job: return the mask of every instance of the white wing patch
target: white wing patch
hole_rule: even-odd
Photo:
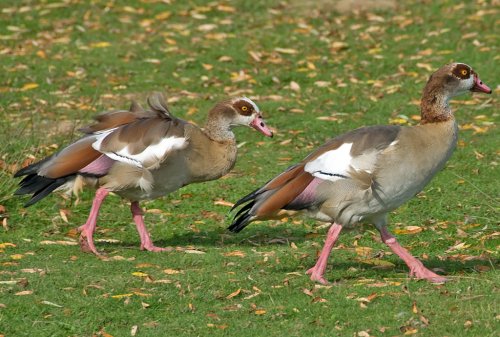
[[[314,176],[321,179],[333,181],[350,177],[349,171],[353,166],[353,158],[350,154],[352,143],[344,143],[338,148],[324,153],[317,158],[307,163],[304,168],[305,171],[310,173]]]
[[[159,143],[146,147],[142,152],[135,154],[131,154],[127,146],[118,151],[108,152],[101,151],[101,144],[103,140],[111,131],[98,136],[100,137],[92,144],[93,148],[105,154],[112,159],[139,167],[140,168],[148,168],[158,165],[168,152],[184,148],[187,145],[186,138],[182,137],[171,137],[163,138]]]

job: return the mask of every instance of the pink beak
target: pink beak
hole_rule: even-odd
[[[487,85],[482,82],[477,74],[474,74],[474,85],[471,89],[472,92],[483,92],[491,95],[492,91]]]
[[[273,137],[273,132],[269,129],[265,123],[263,117],[261,116],[263,115],[257,114],[253,121],[248,125],[260,132],[266,136],[271,137]]]

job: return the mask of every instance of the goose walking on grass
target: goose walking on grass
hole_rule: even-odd
[[[240,207],[229,229],[237,233],[253,221],[274,218],[283,210],[300,211],[315,219],[331,223],[324,246],[314,267],[308,270],[311,280],[326,284],[324,275],[330,253],[343,227],[351,227],[360,222],[372,223],[379,231],[383,242],[406,263],[410,270],[410,276],[435,282],[442,282],[446,279],[428,269],[399,244],[387,227],[389,213],[413,197],[425,187],[436,173],[442,169],[454,150],[457,142],[457,124],[449,104],[450,98],[471,91],[491,94],[491,89],[479,79],[478,74],[469,66],[463,63],[453,63],[444,66],[432,74],[425,87],[421,101],[421,125],[406,127],[393,125],[362,127],[329,140],[299,163],[292,166],[261,187],[237,201],[233,209]]]
[[[218,179],[230,171],[236,162],[237,148],[232,127],[242,125],[254,128],[266,136],[272,137],[272,133],[263,120],[260,110],[253,101],[245,97],[232,98],[218,103],[210,110],[204,129],[173,116],[170,112],[163,96],[159,93],[154,93],[148,99],[149,109],[144,109],[135,102],[128,111],[117,111],[105,113],[96,117],[97,123],[83,129],[84,136],[60,151],[15,173],[15,177],[25,176],[15,194],[33,194],[26,206],[34,204],[57,189],[78,189],[84,186],[91,186],[97,189],[88,219],[85,224],[79,227],[80,234],[80,244],[83,250],[98,254],[93,241],[93,236],[101,203],[109,193],[113,192],[130,201],[132,215],[140,237],[140,248],[156,252],[168,249],[153,245],[143,220],[143,214],[138,201],[161,197],[189,184]]]

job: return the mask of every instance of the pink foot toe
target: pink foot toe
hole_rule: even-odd
[[[150,246],[141,246],[141,250],[145,250],[155,252],[169,252],[174,250],[174,248],[172,247],[159,247],[152,245],[148,245]]]
[[[84,233],[82,233],[79,238],[79,242],[81,250],[84,252],[88,253],[92,253],[98,256],[100,256],[100,254],[96,249],[94,245],[88,238]]]
[[[306,271],[306,274],[310,275],[310,279],[315,282],[325,285],[329,284],[329,282],[325,279],[321,273],[317,272],[315,268],[313,267]]]
[[[419,264],[410,270],[410,277],[414,277],[418,279],[424,279],[430,282],[435,283],[442,283],[447,281],[448,280],[444,277],[439,275],[426,268],[421,264]]]

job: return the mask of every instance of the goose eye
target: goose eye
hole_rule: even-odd
[[[465,69],[463,69],[462,71],[461,69],[461,74],[462,76],[466,76],[468,73],[469,72]]]
[[[249,109],[248,108],[247,106],[243,106],[242,108],[241,106],[241,110],[245,112]]]

